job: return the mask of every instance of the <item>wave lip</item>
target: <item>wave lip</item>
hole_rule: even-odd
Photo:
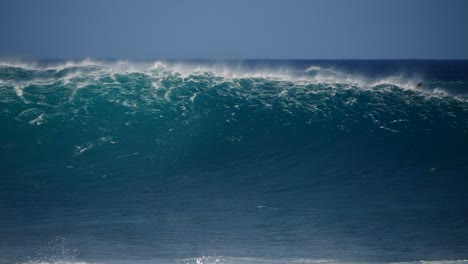
[[[365,72],[348,72],[342,69],[314,65],[296,66],[283,65],[246,67],[242,61],[237,63],[209,62],[200,63],[172,61],[103,61],[87,59],[82,61],[72,61],[43,63],[35,61],[26,62],[16,61],[11,62],[6,61],[0,62],[0,85],[13,86],[18,96],[22,98],[24,88],[31,85],[51,85],[60,82],[64,84],[75,84],[82,87],[93,83],[103,77],[109,76],[114,80],[116,75],[138,73],[143,74],[151,78],[157,78],[178,77],[184,79],[192,79],[197,76],[209,76],[226,80],[259,79],[307,84],[322,84],[334,86],[341,85],[356,87],[364,89],[370,89],[382,85],[398,87],[404,89],[433,94],[452,94],[442,82],[435,85],[421,77],[414,74],[409,75],[396,71],[385,76],[371,76]],[[26,80],[14,78],[2,78],[1,72],[6,69],[13,69],[29,71],[32,77]],[[421,90],[415,87],[420,83],[425,83],[425,89]],[[466,93],[453,95],[464,97]]]

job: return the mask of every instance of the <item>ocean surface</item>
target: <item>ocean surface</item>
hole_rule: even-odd
[[[57,61],[0,61],[0,264],[100,263],[105,264],[164,264],[351,263],[468,263],[468,106],[468,61],[436,61],[414,60],[392,61],[276,61],[264,60],[242,61]]]

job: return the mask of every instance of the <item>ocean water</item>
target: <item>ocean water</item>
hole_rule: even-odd
[[[58,264],[99,263],[107,264],[192,263],[204,264],[313,263],[468,263],[468,186],[468,61],[92,61],[0,61],[0,263]]]

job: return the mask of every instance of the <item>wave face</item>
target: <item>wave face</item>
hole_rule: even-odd
[[[185,62],[40,61],[36,62],[0,62],[0,263],[294,263],[407,262],[423,260],[456,260],[468,258],[468,97],[468,61],[245,61],[235,62],[191,61]]]

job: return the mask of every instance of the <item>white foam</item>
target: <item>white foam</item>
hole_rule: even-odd
[[[249,69],[247,70],[240,65],[228,65],[220,63],[207,65],[203,64],[194,64],[178,62],[172,63],[161,61],[156,61],[153,63],[123,61],[109,62],[86,59],[82,61],[69,61],[42,66],[35,62],[0,62],[0,65],[6,65],[12,67],[19,67],[27,69],[42,70],[51,70],[60,71],[69,68],[86,68],[92,66],[97,68],[94,73],[77,71],[68,74],[60,80],[67,84],[74,78],[85,75],[88,77],[94,74],[100,76],[104,74],[127,73],[139,72],[150,75],[171,74],[185,78],[195,75],[210,75],[227,79],[237,79],[256,78],[283,81],[318,83],[343,84],[358,86],[373,86],[381,84],[390,84],[407,86],[408,81],[402,81],[402,78],[398,76],[372,82],[362,77],[350,75],[330,69],[323,69],[318,66],[311,66],[304,71],[306,73],[314,72],[314,75],[303,74],[288,68],[269,68]],[[410,86],[418,83],[415,81],[411,81]]]
[[[35,125],[39,125],[38,126],[43,124],[44,123],[44,119],[45,113],[41,113],[38,117],[30,121],[29,120],[29,124]]]
[[[214,77],[211,81],[215,83],[230,82],[234,84],[240,80],[247,79],[255,83],[262,80],[291,82],[298,85],[319,84],[335,89],[374,89],[381,86],[397,87],[407,90],[411,90],[425,96],[455,97],[462,101],[467,101],[465,97],[460,95],[454,96],[442,87],[437,87],[433,90],[427,89],[420,90],[415,88],[418,83],[423,82],[422,78],[418,77],[409,78],[402,75],[397,75],[374,79],[354,74],[350,74],[333,69],[312,65],[302,72],[287,67],[271,68],[266,67],[251,69],[247,69],[240,64],[236,65],[218,63],[210,64],[206,63],[196,64],[192,63],[159,61],[149,62],[115,61],[111,62],[87,59],[80,61],[69,61],[42,66],[35,62],[25,62],[17,61],[9,62],[1,61],[0,65],[37,70],[52,70],[59,71],[73,67],[77,70],[66,73],[66,75],[56,79],[39,77],[33,80],[27,81],[1,80],[0,85],[13,86],[17,96],[24,100],[24,88],[31,85],[50,85],[60,81],[65,85],[72,85],[77,89],[73,92],[72,99],[77,90],[90,85],[108,75],[117,85],[116,74],[140,73],[147,75],[152,80],[152,85],[157,89],[161,87],[161,80],[169,78],[180,78],[184,81],[199,82],[199,76]],[[166,98],[170,95],[171,91],[167,91]]]
[[[309,66],[306,70],[306,72],[314,72],[322,70],[322,68],[318,66]]]
[[[75,156],[78,156],[89,150],[93,149],[95,145],[95,144],[91,142],[87,142],[81,145],[76,145],[75,148]]]

